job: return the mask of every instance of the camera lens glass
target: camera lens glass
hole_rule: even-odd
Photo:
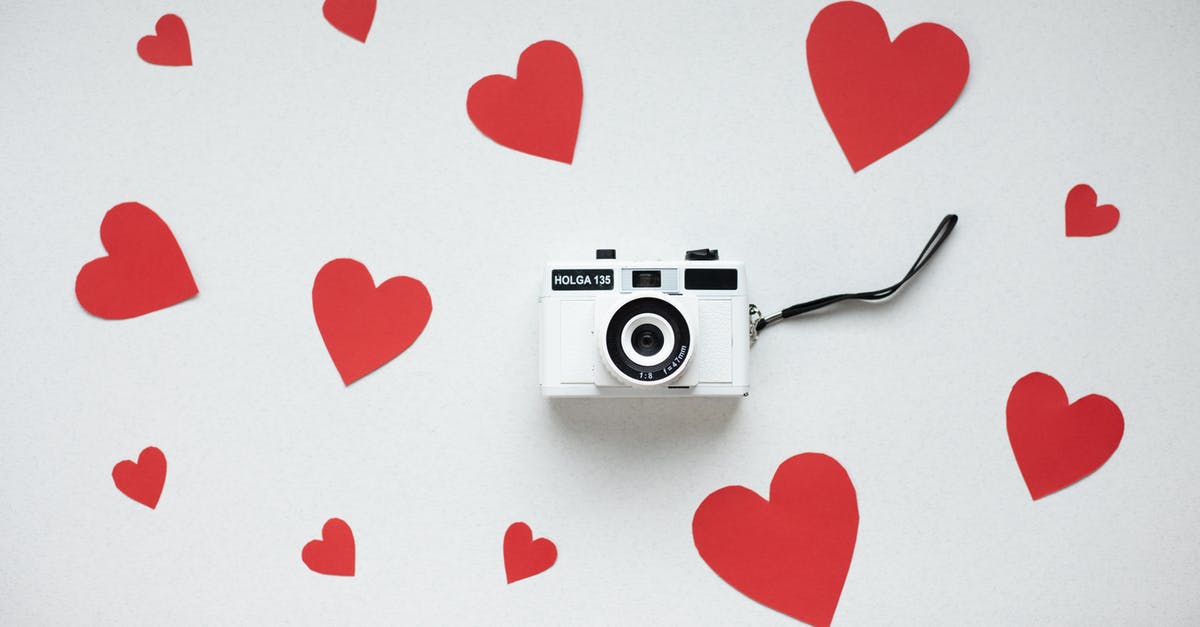
[[[642,355],[647,356],[655,355],[662,350],[664,343],[664,337],[662,332],[657,326],[650,324],[642,324],[633,331],[633,340],[632,345],[636,352]]]

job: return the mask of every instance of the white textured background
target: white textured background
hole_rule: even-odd
[[[1193,2],[874,2],[893,34],[924,20],[952,27],[971,51],[971,78],[953,110],[916,141],[853,175],[819,110],[808,79],[804,40],[820,2],[381,2],[366,46],[338,33],[322,19],[320,1],[59,2],[6,2],[0,12],[0,624],[90,624],[792,624],[725,585],[698,557],[689,532],[694,507],[715,488],[740,483],[764,494],[777,464],[800,451],[828,452],[846,467],[858,490],[861,521],[856,549],[835,624],[1178,625],[1200,623],[1200,457],[1199,208],[1200,5]],[[833,292],[883,287],[905,271],[939,219],[957,211],[960,227],[920,278],[890,305],[846,307],[768,330],[752,354],[753,394],[743,402],[545,402],[536,391],[536,300],[541,262],[614,246],[622,257],[679,257],[686,248],[719,247],[724,258],[746,261],[753,300],[768,310]],[[1003,408],[1012,383],[1034,369],[1057,376],[1073,399],[1093,391],[1111,397],[1125,414],[1126,434],[1113,459],[1085,481],[1036,503],[1030,500],[1007,443]],[[364,261],[377,280],[406,273],[427,283],[435,309],[424,335],[400,358],[347,389],[342,386],[313,322],[309,291],[318,268],[339,255]],[[465,115],[466,89],[484,74],[512,73],[523,48],[546,37],[568,43],[580,60],[586,98],[574,165],[511,152],[480,135]],[[103,254],[97,230],[107,208],[130,199],[149,205],[173,227],[201,289],[197,299],[129,321],[100,321],[78,307],[72,287],[81,264]],[[357,577],[316,576],[300,563],[300,550],[333,515],[349,521],[358,543]],[[157,511],[135,504],[113,488],[110,468],[151,444],[167,453],[169,473]],[[558,543],[559,562],[544,574],[506,586],[500,539],[515,519]],[[181,14],[190,31],[195,67],[170,69],[141,62],[134,46],[164,12]],[[1081,181],[1122,211],[1113,233],[1089,239],[1063,237],[1063,199]]]

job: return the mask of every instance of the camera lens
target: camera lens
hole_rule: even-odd
[[[633,346],[636,352],[644,356],[651,356],[656,354],[662,350],[664,343],[664,337],[662,332],[657,326],[650,324],[643,324],[634,330],[633,335]]]
[[[692,353],[691,332],[687,319],[680,310],[666,299],[655,297],[641,297],[626,302],[614,311],[601,338],[601,349],[606,355],[607,363],[614,374],[628,382],[643,385],[656,385],[674,380],[687,364]]]

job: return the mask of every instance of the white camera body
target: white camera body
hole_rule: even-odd
[[[744,263],[718,261],[716,251],[690,251],[686,261],[619,261],[612,251],[600,250],[596,260],[549,263],[543,275],[540,302],[540,382],[543,395],[550,397],[695,397],[748,395],[750,319]]]

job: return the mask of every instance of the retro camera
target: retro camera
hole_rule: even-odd
[[[597,250],[595,260],[549,264],[542,278],[540,370],[541,389],[546,396],[635,397],[747,396],[749,348],[765,327],[846,301],[882,301],[890,298],[923,269],[953,231],[959,216],[949,213],[939,224],[907,273],[895,284],[874,290],[836,294],[801,302],[764,317],[749,301],[744,268],[741,262],[721,262],[715,249],[688,250],[682,262],[618,262],[614,250]]]
[[[553,397],[574,396],[615,397],[747,396],[750,337],[747,288],[743,263],[720,261],[716,250],[689,251],[682,262],[619,262],[611,250],[598,250],[595,261],[550,263],[544,273],[540,310],[541,332],[540,377],[542,394]]]

